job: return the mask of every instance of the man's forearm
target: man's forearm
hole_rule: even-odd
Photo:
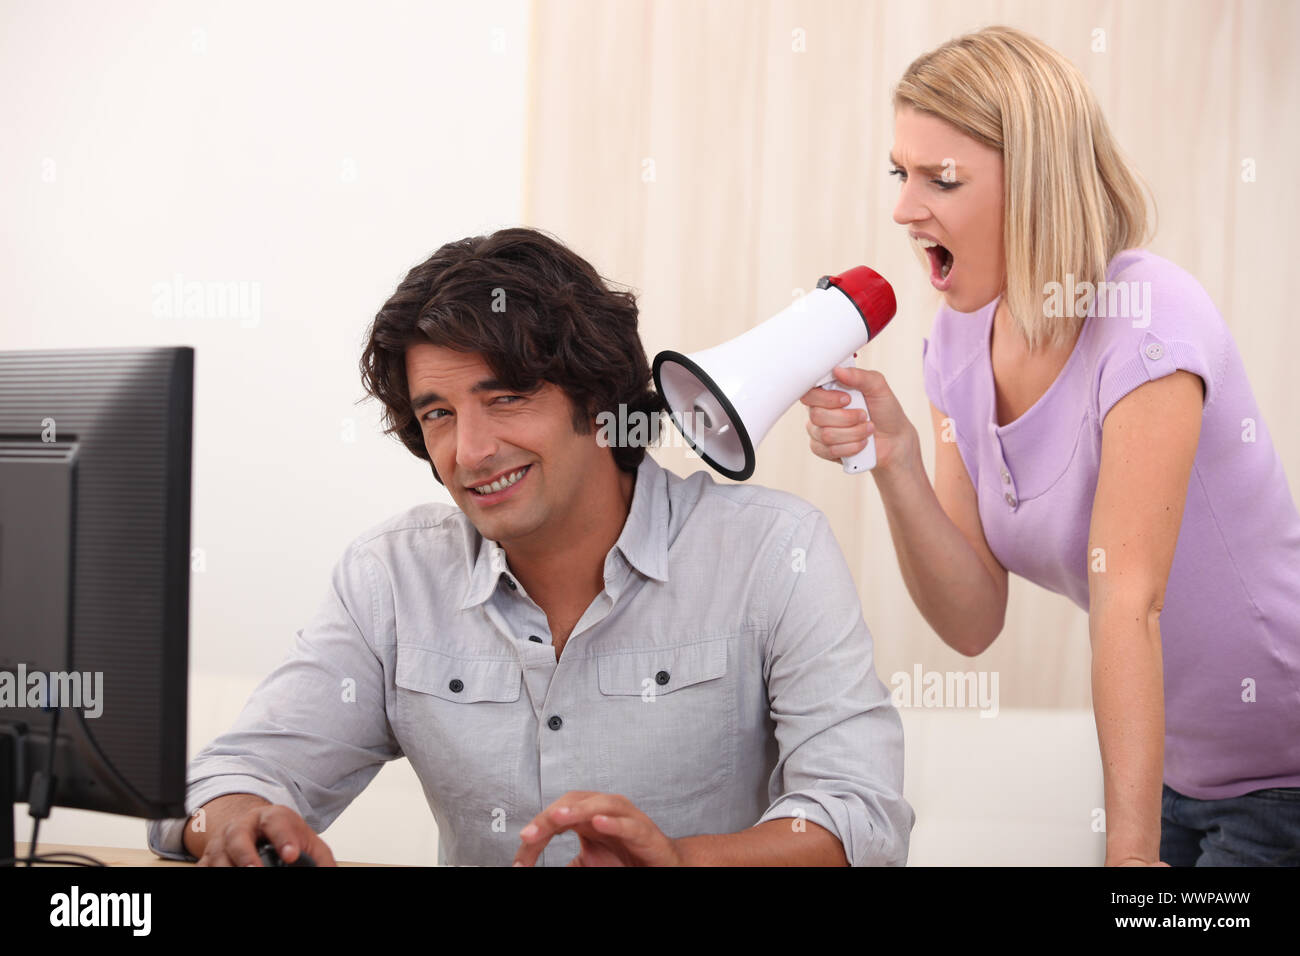
[[[234,793],[217,797],[205,804],[188,819],[183,834],[183,843],[185,850],[196,857],[202,857],[210,834],[226,822],[260,806],[270,805],[269,801],[256,795],[244,793]]]
[[[848,866],[848,861],[840,841],[833,833],[818,824],[795,818],[772,819],[737,833],[691,836],[674,841],[686,866]]]

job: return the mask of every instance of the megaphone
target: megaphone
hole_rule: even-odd
[[[834,276],[823,276],[814,289],[760,325],[726,343],[688,356],[668,349],[657,354],[652,369],[656,388],[667,404],[670,417],[687,442],[715,470],[738,481],[750,478],[756,466],[755,449],[782,414],[811,388],[819,386],[849,393],[849,408],[867,409],[861,393],[840,384],[833,376],[834,366],[853,367],[856,351],[877,335],[896,313],[894,291],[885,279],[867,266],[857,266]],[[861,453],[841,460],[846,473],[862,473],[876,466],[876,452],[873,434]]]

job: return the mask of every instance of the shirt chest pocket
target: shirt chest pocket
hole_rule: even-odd
[[[602,735],[601,790],[625,795],[643,810],[666,809],[706,798],[733,777],[735,765],[736,675],[732,657],[736,651],[734,636],[661,648],[601,654],[596,659],[602,723],[613,731]]]
[[[415,644],[397,644],[394,680],[396,686],[393,719],[394,732],[428,794],[450,817],[458,819],[467,816],[488,826],[494,809],[514,805],[524,728],[532,708],[521,699],[522,669],[517,660],[486,659],[446,654]]]
[[[518,660],[478,659],[446,655],[415,645],[397,645],[395,682],[398,687],[457,703],[506,702],[518,700],[521,692],[522,670]]]

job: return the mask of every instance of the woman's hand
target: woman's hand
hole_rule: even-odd
[[[809,421],[806,426],[812,451],[819,457],[835,462],[864,450],[868,436],[875,435],[877,463],[876,473],[892,470],[902,462],[919,458],[919,436],[881,373],[860,368],[839,366],[834,369],[835,378],[843,385],[861,391],[870,414],[870,421],[861,409],[846,409],[850,397],[842,391],[817,387],[810,390],[799,400],[809,408]]]
[[[1171,865],[1166,862],[1133,856],[1122,859],[1113,861],[1108,857],[1103,866],[1110,867],[1168,867]]]

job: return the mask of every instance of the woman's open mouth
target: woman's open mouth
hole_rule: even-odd
[[[947,291],[951,285],[952,272],[955,260],[953,255],[949,249],[936,241],[921,237],[912,237],[913,244],[928,257],[930,268],[930,279],[933,286],[940,291]]]

